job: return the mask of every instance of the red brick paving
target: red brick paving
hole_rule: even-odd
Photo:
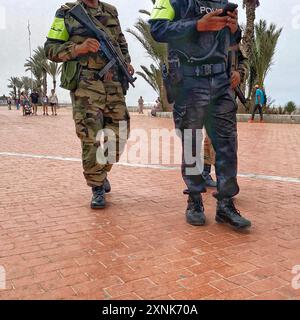
[[[195,228],[185,224],[184,215],[186,197],[182,195],[183,184],[179,172],[116,166],[111,175],[113,191],[108,197],[108,207],[103,211],[93,211],[89,208],[90,192],[84,181],[80,162],[72,162],[16,157],[0,156],[1,179],[0,190],[0,265],[5,267],[7,274],[7,290],[0,290],[0,299],[300,299],[300,290],[292,289],[291,282],[294,276],[291,272],[294,265],[300,265],[299,183],[292,183],[240,178],[241,192],[236,201],[239,208],[253,223],[253,227],[249,232],[238,233],[226,226],[218,225],[214,222],[215,203],[210,192],[204,196],[208,222],[204,228]],[[299,148],[300,126],[295,125],[247,124],[239,124],[240,173],[251,173],[299,178],[300,174]],[[0,152],[7,152],[70,157],[80,157],[79,142],[75,136],[70,111],[62,111],[58,118],[31,117],[23,118],[15,111],[0,109]],[[173,128],[171,120],[133,116],[133,127]]]

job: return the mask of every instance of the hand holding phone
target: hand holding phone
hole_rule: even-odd
[[[236,33],[236,32],[238,29],[238,13],[237,11],[238,5],[234,3],[230,3],[230,1],[225,7],[220,15],[222,17],[226,17],[228,18],[226,26],[230,29],[232,34]]]
[[[229,3],[231,2],[227,3],[223,10],[223,11],[219,16],[225,16],[229,15],[226,13],[230,12],[233,13],[238,7],[238,5],[234,3]]]

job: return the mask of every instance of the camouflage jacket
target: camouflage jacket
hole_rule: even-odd
[[[57,62],[63,62],[76,59],[84,66],[94,69],[100,69],[104,67],[107,62],[105,57],[100,53],[91,53],[76,58],[74,50],[76,45],[84,42],[88,38],[93,38],[93,36],[73,18],[68,13],[69,10],[79,2],[75,3],[68,3],[62,6],[56,13],[54,21],[48,35],[45,45],[45,51],[48,59]],[[108,35],[113,41],[116,47],[122,54],[127,63],[131,62],[130,56],[128,50],[128,45],[120,25],[117,9],[113,6],[101,1],[96,9],[88,7],[83,3],[82,4],[88,12],[94,19],[95,22],[100,21],[100,27],[103,26]]]

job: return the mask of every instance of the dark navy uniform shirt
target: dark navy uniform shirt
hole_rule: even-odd
[[[151,34],[156,41],[161,42],[168,43],[170,50],[175,50],[181,53],[181,57],[193,57],[200,61],[201,64],[227,63],[229,47],[240,41],[240,30],[233,36],[229,28],[225,28],[218,32],[197,32],[197,21],[207,14],[218,9],[223,9],[229,0],[212,0],[208,1],[196,0],[156,0],[149,22],[151,27]]]

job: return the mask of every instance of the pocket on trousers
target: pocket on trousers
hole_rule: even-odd
[[[187,109],[186,105],[175,105],[174,107],[173,114],[175,126],[176,129],[178,129],[182,130],[184,125],[184,121],[187,110]]]
[[[74,95],[75,99],[75,105],[82,105],[87,110],[91,108],[98,109],[98,108],[103,109],[104,109],[105,103],[105,90],[102,81],[90,80],[85,79],[80,81],[77,90],[76,90]]]
[[[125,100],[123,93],[123,91],[121,85],[119,86],[112,86],[106,87],[106,97],[107,107],[112,110],[115,104],[124,104]]]
[[[112,118],[110,119],[115,120],[119,121],[122,120],[126,120],[130,118],[126,105],[125,100],[123,93],[122,87],[120,86],[114,86],[116,87],[112,87],[106,88],[106,100],[105,117]]]

